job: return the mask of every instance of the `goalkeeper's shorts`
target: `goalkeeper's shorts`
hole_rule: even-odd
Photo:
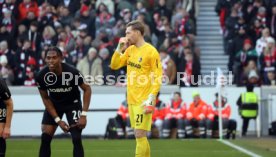
[[[131,127],[135,129],[138,129],[150,131],[151,130],[152,118],[152,114],[144,114],[143,112],[143,108],[139,105],[128,105],[129,116],[130,118]]]

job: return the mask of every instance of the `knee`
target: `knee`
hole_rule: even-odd
[[[42,133],[41,137],[42,143],[47,144],[45,143],[50,144],[53,136],[50,135],[46,133]]]
[[[135,138],[140,138],[148,136],[147,135],[147,131],[145,130],[135,130]]]
[[[73,143],[77,143],[81,141],[81,130],[77,128],[72,128],[71,131],[71,135]]]

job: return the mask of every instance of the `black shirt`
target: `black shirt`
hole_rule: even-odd
[[[5,108],[6,106],[4,102],[4,100],[8,100],[11,96],[11,94],[6,83],[3,79],[0,79],[0,108]]]
[[[50,73],[48,66],[44,67],[38,74],[36,78],[37,86],[38,84],[38,89],[47,91],[51,101],[53,102],[54,106],[57,110],[62,110],[71,109],[75,107],[76,105],[80,105],[81,104],[80,91],[78,87],[78,86],[83,84],[84,82],[83,77],[77,69],[70,65],[65,63],[62,63],[62,74],[58,76],[51,72]],[[73,79],[68,79],[71,78]]]

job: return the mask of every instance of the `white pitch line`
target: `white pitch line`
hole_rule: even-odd
[[[244,153],[252,157],[263,157],[250,151],[246,149],[236,145],[228,141],[224,140],[217,140],[219,141],[226,145],[227,145],[233,148],[238,150],[239,151]]]

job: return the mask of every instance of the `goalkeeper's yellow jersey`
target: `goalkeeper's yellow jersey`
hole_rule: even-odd
[[[123,54],[116,52],[113,54],[111,62],[111,69],[118,69],[124,66],[127,66],[127,99],[129,105],[139,105],[148,98],[149,94],[153,94],[156,96],[160,89],[162,82],[162,68],[158,51],[149,43],[145,43],[142,47],[137,47],[133,45],[127,48]]]

